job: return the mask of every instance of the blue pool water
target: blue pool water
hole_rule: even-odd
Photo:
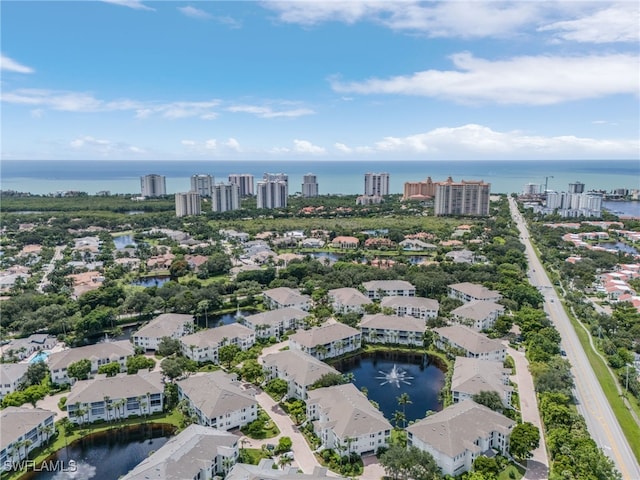
[[[46,362],[48,357],[51,353],[47,351],[40,351],[28,362],[31,363],[35,363],[40,361],[45,362]]]

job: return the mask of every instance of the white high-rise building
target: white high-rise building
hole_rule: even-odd
[[[302,191],[302,196],[306,198],[318,197],[319,193],[317,179],[316,175],[310,173],[303,176]]]
[[[199,215],[201,212],[201,197],[197,192],[189,192],[175,193],[175,200],[176,216],[179,217],[194,215]]]
[[[214,185],[213,192],[211,199],[212,205],[212,211],[217,212],[222,212],[234,210],[238,210],[240,207],[240,186],[232,183],[225,184],[223,183],[218,183],[220,184]]]
[[[523,190],[523,194],[526,195],[536,195],[540,193],[542,188],[540,184],[529,183],[524,185]]]
[[[490,184],[480,181],[468,181],[454,182],[450,176],[445,182],[437,182],[434,203],[434,213],[436,216],[441,215],[462,215],[485,216],[489,215],[489,208]]]
[[[577,181],[573,183],[569,183],[569,187],[568,192],[574,194],[580,194],[584,193],[585,184],[578,181]]]
[[[288,184],[284,181],[259,181],[257,184],[257,208],[265,208],[269,209],[274,208],[286,208],[288,199]]]
[[[229,174],[228,179],[229,183],[235,184],[239,186],[240,190],[240,196],[243,197],[254,196],[254,176],[250,174]]]
[[[389,173],[373,173],[369,172],[365,173],[364,180],[364,195],[371,196],[384,196],[389,194]]]
[[[200,194],[201,197],[211,197],[213,189],[214,183],[214,177],[210,175],[206,174],[197,174],[191,176],[191,191],[194,191]]]
[[[284,182],[288,185],[288,175],[283,173],[264,173],[263,176],[263,181],[266,182],[274,182],[279,181]]]
[[[151,174],[140,177],[141,189],[141,195],[144,197],[157,197],[166,195],[166,180],[165,176],[160,175],[156,174]]]

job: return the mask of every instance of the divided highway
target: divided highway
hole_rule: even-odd
[[[640,480],[640,466],[634,456],[593,370],[558,296],[532,246],[527,227],[518,210],[515,200],[509,197],[512,218],[514,219],[520,232],[522,242],[524,243],[529,264],[529,276],[531,284],[539,289],[544,297],[544,308],[562,337],[562,347],[572,365],[578,411],[584,416],[589,432],[596,443],[608,457],[612,459],[625,480]]]

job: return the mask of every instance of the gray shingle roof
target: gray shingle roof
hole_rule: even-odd
[[[410,306],[414,308],[424,308],[428,310],[439,310],[439,302],[433,299],[421,297],[393,296],[389,296],[387,297],[383,297],[380,303],[381,307],[389,307],[393,308],[399,306]]]
[[[512,387],[504,384],[503,380],[506,369],[498,362],[491,361],[472,358],[456,357],[451,384],[451,390],[461,392],[470,395],[474,395],[483,391],[494,391],[500,393],[502,398],[504,391],[513,391]]]
[[[491,290],[481,285],[468,282],[462,282],[464,283],[453,284],[449,285],[449,289],[450,288],[468,295],[480,300],[484,299],[489,300],[498,297],[500,297],[500,293],[497,291]]]
[[[310,301],[310,297],[306,295],[303,295],[296,291],[292,289],[285,287],[279,287],[273,289],[265,290],[263,293],[277,302],[284,305],[305,303]]]
[[[397,330],[402,331],[424,333],[426,329],[425,321],[409,316],[402,317],[394,315],[374,314],[376,315],[364,315],[361,321],[360,328],[378,329]]]
[[[76,382],[67,398],[67,404],[72,405],[76,403],[86,403],[102,401],[106,397],[113,399],[131,398],[146,395],[147,393],[152,394],[162,393],[164,389],[161,372],[141,372],[132,375],[124,374],[119,374],[113,377],[107,377],[100,375],[93,379]]]
[[[450,457],[454,457],[462,453],[466,450],[479,453],[481,448],[473,443],[479,438],[485,438],[493,431],[497,431],[507,435],[515,424],[514,421],[486,407],[469,400],[464,401],[450,406],[439,412],[429,416],[407,427],[408,432],[428,445]]]
[[[296,350],[286,350],[267,355],[263,359],[265,367],[276,365],[279,371],[287,372],[289,378],[299,385],[306,386],[312,385],[324,375],[329,373],[340,374],[340,372],[325,363],[306,353]]]
[[[311,329],[299,331],[289,337],[290,341],[293,341],[305,347],[312,348],[318,345],[325,345],[335,341],[342,340],[360,334],[360,331],[347,325],[340,323],[334,323]]]
[[[271,459],[262,459],[259,465],[252,465],[239,463],[233,466],[231,470],[226,477],[226,480],[325,480],[328,478],[337,479],[345,479],[332,472],[331,477],[327,477],[327,468],[316,466],[312,474],[306,474],[298,472],[298,467],[293,467],[283,470],[271,468],[275,462]]]
[[[28,363],[10,363],[6,364],[0,364],[0,384],[13,384],[17,380],[21,379],[26,373],[28,369],[29,365]]]
[[[364,282],[363,285],[366,290],[371,290],[376,291],[380,289],[385,290],[415,290],[415,287],[409,282],[401,280],[373,280],[375,281]]]
[[[132,336],[139,337],[160,338],[166,336],[172,336],[173,332],[181,329],[183,325],[189,323],[194,324],[194,316],[185,314],[166,313],[160,315],[152,320],[133,334]]]
[[[39,425],[48,418],[55,415],[53,412],[37,408],[17,407],[8,407],[0,411],[0,423],[2,427],[2,435],[0,435],[0,449],[4,449],[19,438]]]
[[[134,346],[127,340],[120,340],[122,341],[105,342],[92,345],[64,350],[60,352],[52,353],[48,358],[47,363],[50,370],[55,370],[68,367],[68,365],[83,359],[101,359],[108,358],[116,362],[121,357],[126,357],[134,354]]]
[[[464,326],[458,325],[434,328],[434,330],[437,334],[460,346],[469,352],[478,353],[486,353],[501,350],[505,348],[499,341],[491,339],[484,335]]]
[[[458,316],[474,320],[482,320],[493,314],[495,312],[504,312],[505,307],[499,304],[490,301],[476,300],[465,304],[455,309],[451,313],[451,315]]]
[[[329,297],[335,298],[339,303],[343,305],[354,306],[358,306],[372,303],[372,301],[358,290],[350,287],[334,289],[328,291]]]
[[[301,320],[308,316],[308,313],[296,308],[291,307],[287,307],[282,309],[273,310],[252,315],[245,317],[245,321],[254,325],[259,325],[263,324],[271,326],[277,325],[284,320],[291,320],[289,319]]]
[[[242,408],[249,407],[257,402],[253,395],[241,390],[239,383],[234,380],[234,376],[227,374],[221,370],[208,373],[197,373],[183,380],[177,382],[183,392],[200,411],[209,418],[215,418],[228,413],[234,412]]]
[[[238,323],[234,323],[200,331],[199,332],[185,336],[180,339],[181,343],[188,346],[194,345],[196,347],[200,348],[220,345],[223,339],[240,338],[253,335],[255,331]]]
[[[172,438],[153,454],[145,459],[126,475],[121,480],[181,480],[195,478],[203,469],[207,469],[212,464],[212,460],[222,451],[226,451],[224,456],[230,456],[231,452],[236,448],[238,439],[235,435],[212,428],[193,424],[189,426],[176,436]]]
[[[387,430],[391,430],[392,426],[384,417],[380,411],[374,407],[364,394],[351,383],[341,385],[317,389],[308,393],[308,403],[315,403],[319,405],[322,411],[326,412],[330,424],[333,424],[333,430],[340,438],[355,437]]]

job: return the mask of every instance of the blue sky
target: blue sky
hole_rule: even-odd
[[[224,160],[303,160],[612,159],[639,159],[640,146],[640,9],[636,1],[609,2],[547,1],[486,2],[342,1],[187,2],[112,0],[102,2],[2,1],[1,159]]]

